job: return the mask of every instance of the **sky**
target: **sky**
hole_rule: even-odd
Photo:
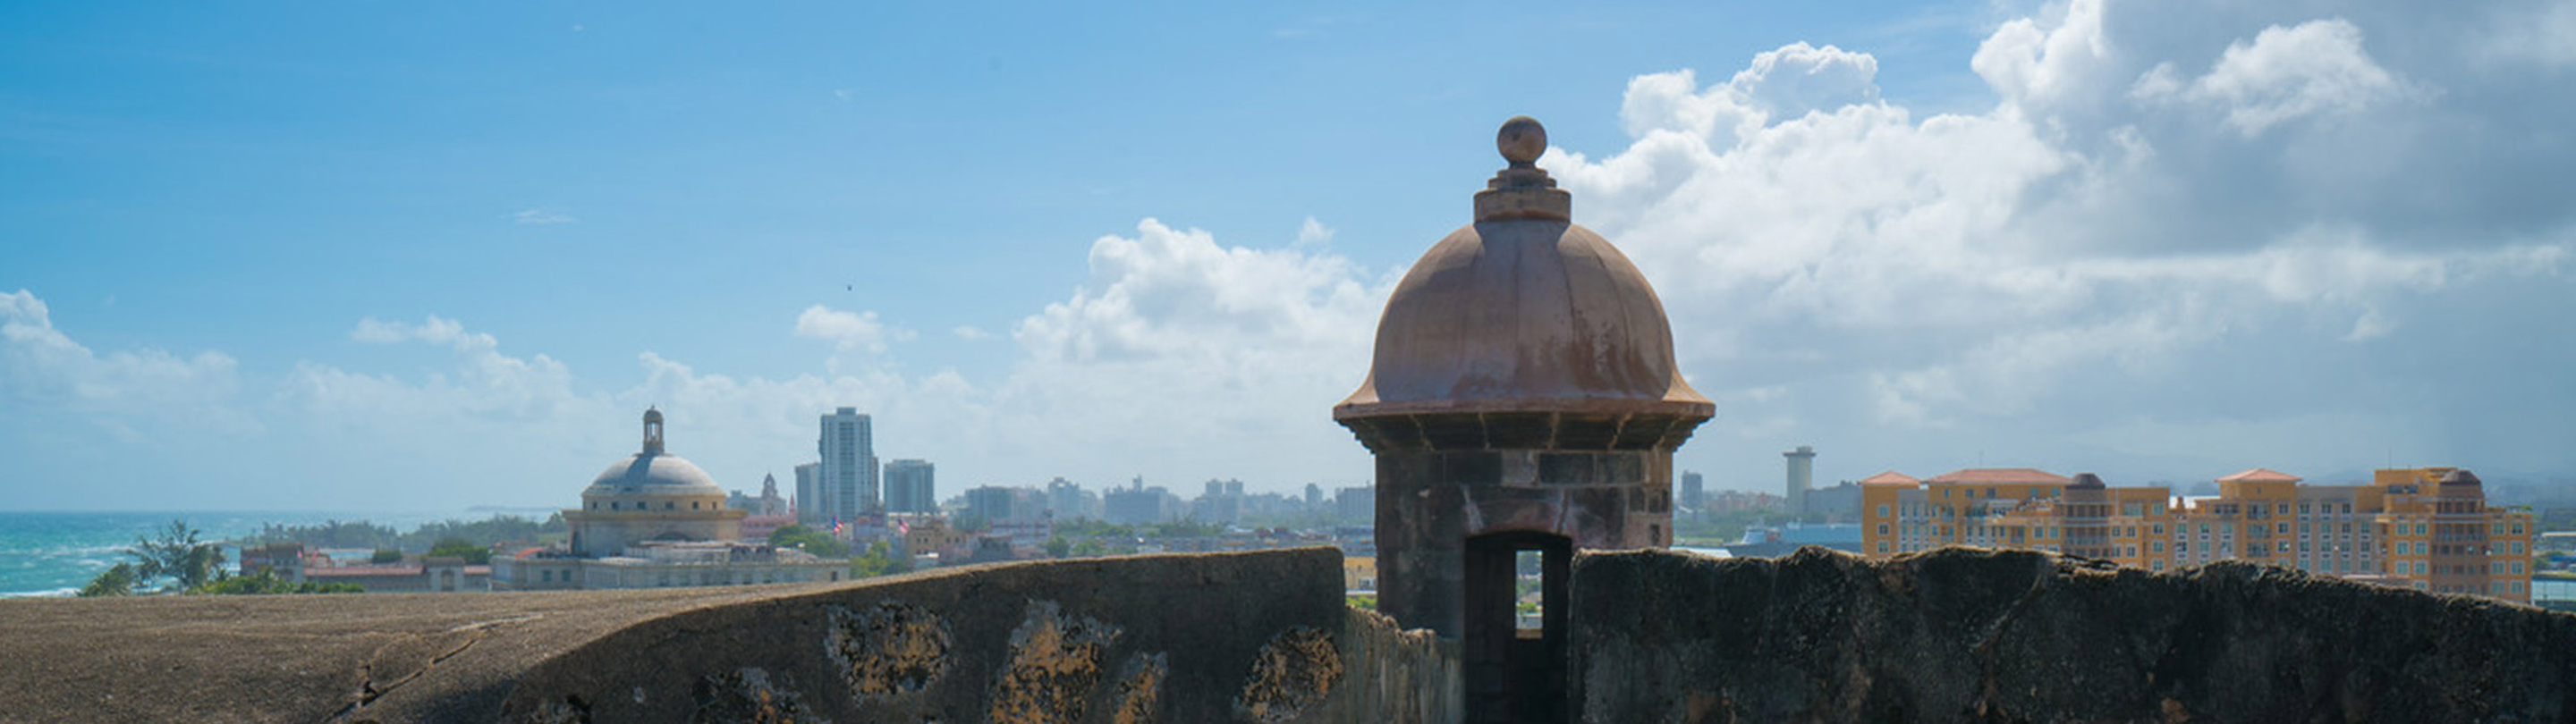
[[[592,476],[636,449],[643,408],[668,413],[670,447],[738,490],[813,458],[818,416],[845,405],[873,415],[879,457],[931,459],[943,496],[977,485],[1151,483],[1191,494],[1212,477],[1278,492],[1366,483],[1368,456],[1328,412],[1364,378],[1375,321],[1396,279],[1432,243],[1469,220],[1470,197],[1498,167],[1493,129],[1522,113],[1546,122],[1552,146],[1539,163],[1573,194],[1575,219],[1617,243],[1661,293],[1685,375],[1719,410],[1676,457],[1720,488],[1777,490],[1785,448],[1813,444],[1821,481],[1992,465],[2097,472],[2115,484],[2200,481],[2258,465],[2330,482],[2379,466],[2460,465],[2491,476],[2576,473],[2576,131],[2576,2],[2077,0],[2072,2],[1248,4],[541,3],[0,6],[0,509],[410,510],[569,505]]]

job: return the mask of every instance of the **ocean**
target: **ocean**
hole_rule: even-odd
[[[331,520],[365,520],[407,532],[422,524],[442,520],[478,520],[492,517],[493,512],[455,513],[366,513],[291,511],[142,512],[0,512],[0,597],[68,596],[114,564],[134,560],[122,551],[135,543],[138,536],[152,535],[176,518],[201,531],[200,540],[219,541],[255,533],[265,524],[311,525]],[[228,568],[239,565],[237,551],[227,554]]]

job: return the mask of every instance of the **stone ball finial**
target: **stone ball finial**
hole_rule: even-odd
[[[1497,143],[1501,155],[1515,167],[1529,166],[1543,154],[1547,146],[1546,131],[1538,121],[1528,116],[1515,116],[1504,123],[1498,132]]]

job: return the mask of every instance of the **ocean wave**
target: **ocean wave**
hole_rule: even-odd
[[[69,597],[75,594],[80,589],[67,587],[41,591],[10,591],[0,592],[0,598],[34,598]]]

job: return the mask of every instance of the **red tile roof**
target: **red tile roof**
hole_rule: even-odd
[[[2217,478],[2217,482],[2289,482],[2294,483],[2302,481],[2300,477],[2264,468],[2253,468],[2222,477]]]
[[[1933,478],[1926,482],[1939,483],[2001,484],[2023,484],[2046,483],[2062,484],[2070,482],[2069,478],[2031,468],[1972,468],[1955,471]]]
[[[1884,472],[1859,480],[1859,484],[1900,484],[1911,485],[1921,482],[1920,479],[1905,475],[1891,470]]]

